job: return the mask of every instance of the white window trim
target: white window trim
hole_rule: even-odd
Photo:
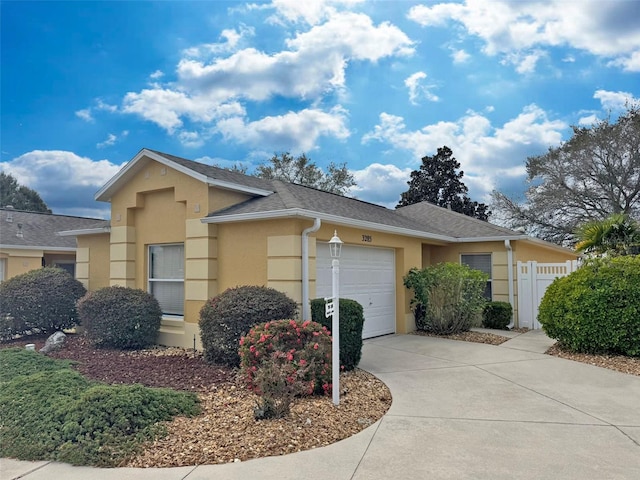
[[[180,279],[151,279],[151,251],[152,247],[165,246],[182,246],[184,250],[185,243],[177,242],[175,243],[156,243],[147,245],[147,289],[148,293],[152,294],[151,283],[183,283],[183,293],[184,291],[184,278]],[[183,315],[162,313],[162,318],[169,320],[177,320],[184,321],[184,299],[183,301]]]
[[[488,255],[490,258],[490,266],[491,268],[490,277],[487,281],[490,285],[491,294],[491,298],[488,300],[493,300],[494,293],[493,284],[493,252],[472,252],[470,253],[460,253],[460,257],[459,260],[461,265],[466,265],[462,260],[463,256],[478,256],[482,255],[484,256]]]

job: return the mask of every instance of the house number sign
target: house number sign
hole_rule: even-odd
[[[362,235],[362,242],[371,243],[372,241],[372,236],[368,235]]]

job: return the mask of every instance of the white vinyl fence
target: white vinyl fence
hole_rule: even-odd
[[[518,323],[519,327],[526,327],[532,329],[539,329],[541,327],[537,319],[539,305],[543,297],[548,286],[552,283],[555,278],[565,276],[578,269],[578,262],[574,260],[563,263],[539,263],[535,261],[521,262],[517,261],[518,307]]]

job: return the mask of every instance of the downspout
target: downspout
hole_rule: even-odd
[[[507,262],[508,286],[509,302],[512,307],[512,311],[515,309],[514,302],[514,296],[513,273],[513,252],[511,244],[509,239],[505,239],[504,243],[507,250]],[[512,313],[511,321],[507,328],[514,328],[514,317]]]
[[[312,226],[303,230],[301,240],[302,264],[302,320],[310,320],[311,316],[309,292],[309,257],[308,238],[309,234],[313,233],[318,231],[321,225],[321,221],[320,218],[316,218]]]

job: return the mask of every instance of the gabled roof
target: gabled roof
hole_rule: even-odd
[[[475,242],[488,241],[521,240],[532,242],[551,248],[567,250],[544,241],[425,202],[393,210],[378,205],[296,184],[275,180],[267,180],[207,165],[153,150],[143,149],[129,163],[96,194],[96,199],[108,201],[113,193],[131,176],[143,168],[146,163],[151,160],[159,162],[215,187],[248,193],[253,197],[241,203],[210,213],[201,220],[205,223],[222,223],[281,218],[301,217],[311,219],[319,218],[331,223],[422,238],[435,243]]]
[[[1,208],[0,213],[0,247],[7,248],[40,249],[52,251],[76,251],[76,239],[70,236],[59,236],[58,232],[66,230],[80,230],[97,228],[108,225],[108,221],[98,219],[22,211],[13,209]]]
[[[143,149],[130,161],[95,194],[95,199],[99,201],[108,201],[118,189],[145,166],[149,160],[155,161],[181,172],[208,185],[258,196],[265,196],[273,193],[269,188],[269,182],[259,178],[245,175],[238,172],[234,172],[220,168],[207,165],[153,150]]]

